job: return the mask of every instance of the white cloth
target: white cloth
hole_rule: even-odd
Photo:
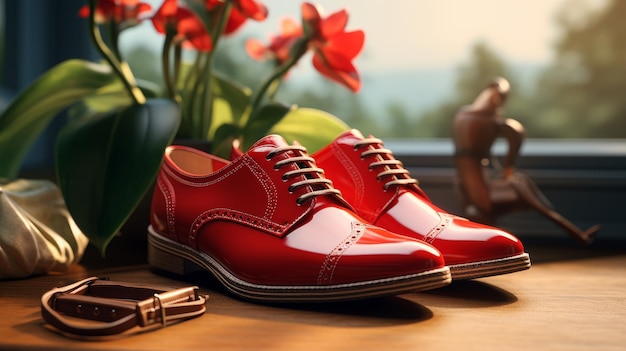
[[[0,279],[15,278],[21,278],[53,272],[65,271],[69,266],[80,261],[88,243],[88,239],[77,226],[67,209],[60,190],[54,183],[46,180],[29,180],[20,179],[6,183],[0,180]]]

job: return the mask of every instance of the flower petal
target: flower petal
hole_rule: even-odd
[[[302,27],[292,18],[286,17],[280,22],[280,36],[297,36],[301,35],[302,31]]]
[[[321,35],[325,38],[329,38],[339,33],[343,32],[347,24],[348,20],[348,12],[344,9],[339,11],[332,14],[321,22]]]
[[[345,86],[352,91],[356,92],[360,90],[360,78],[358,73],[348,58],[334,52],[326,52],[322,54],[321,52],[317,51],[313,57],[313,66],[324,76]]]
[[[268,12],[267,7],[263,4],[254,0],[238,0],[240,1],[235,1],[235,5],[238,7],[242,14],[246,17],[257,21],[261,21],[267,18]]]
[[[95,21],[98,23],[105,23],[111,21],[115,22],[117,24],[123,24],[124,29],[138,24],[142,20],[146,18],[145,13],[152,11],[152,6],[147,3],[143,3],[138,0],[99,0],[95,9]],[[79,16],[85,18],[89,17],[90,11],[90,5],[85,5],[79,9]]]
[[[256,60],[262,61],[265,57],[268,52],[268,50],[260,40],[254,39],[250,39],[246,41],[245,46],[246,50],[250,57]]]
[[[165,0],[161,6],[152,18],[152,22],[156,30],[160,33],[165,34],[167,26],[176,26],[176,18],[178,11],[178,5],[176,0]]]
[[[318,7],[310,3],[306,2],[301,5],[301,9],[303,25],[309,30],[316,32],[318,31],[322,19]],[[308,33],[306,34],[310,35],[313,33]]]
[[[188,9],[179,7],[177,15],[178,19],[177,28],[178,35],[181,36],[190,41],[195,48],[202,51],[212,51],[212,41],[203,24],[199,18],[192,12]]]
[[[324,51],[329,50],[340,53],[346,57],[352,59],[356,57],[361,51],[363,47],[365,38],[365,34],[361,29],[356,31],[348,32],[343,32],[336,35],[331,38],[326,44]]]
[[[231,34],[238,30],[245,22],[248,18],[242,14],[236,7],[233,7],[232,9],[224,31],[224,34]]]

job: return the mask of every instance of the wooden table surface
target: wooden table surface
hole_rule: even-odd
[[[561,247],[527,246],[533,260],[533,267],[527,271],[472,281],[454,283],[450,286],[429,292],[405,294],[400,296],[343,303],[304,305],[262,305],[239,300],[229,295],[210,277],[202,274],[183,281],[161,274],[144,265],[106,267],[91,270],[79,265],[66,274],[0,282],[0,350],[20,349],[67,350],[104,349],[127,350],[483,350],[626,350],[626,250],[621,242],[603,249],[587,249],[568,245],[564,252]],[[104,341],[83,341],[70,339],[46,328],[40,314],[39,302],[41,294],[55,286],[60,286],[92,275],[105,276],[115,280],[173,286],[200,285],[202,292],[210,294],[206,314],[198,318],[152,331]]]

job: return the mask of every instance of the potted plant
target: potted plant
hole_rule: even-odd
[[[234,32],[247,20],[265,20],[268,8],[256,0],[165,0],[155,12],[149,4],[133,0],[91,0],[79,13],[88,19],[93,41],[103,59],[102,63],[71,59],[53,67],[19,95],[0,116],[0,177],[15,178],[28,149],[55,115],[69,107],[70,120],[58,135],[55,156],[56,177],[71,215],[89,239],[102,253],[151,186],[162,160],[164,148],[176,138],[198,138],[210,141],[213,153],[225,156],[233,139],[240,139],[244,148],[268,133],[279,133],[289,140],[296,140],[313,150],[323,146],[348,127],[336,117],[319,110],[303,108],[275,101],[275,93],[285,76],[307,52],[313,51],[313,65],[324,76],[356,92],[360,86],[360,79],[352,61],[363,47],[364,35],[362,31],[345,31],[348,15],[345,9],[323,18],[319,8],[309,3],[302,4],[301,24],[288,20],[283,23],[281,32],[266,45],[252,38],[246,45],[248,53],[256,59],[271,58],[276,65],[257,92],[239,85],[215,70],[213,60],[220,40]],[[139,84],[117,46],[119,36],[142,21],[150,19],[156,30],[164,35],[162,62],[165,85],[164,94],[150,87],[155,84]],[[184,51],[195,53],[195,59],[188,63],[181,58]],[[103,32],[109,34],[106,40],[101,37]]]

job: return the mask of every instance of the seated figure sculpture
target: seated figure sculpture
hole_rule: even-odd
[[[556,223],[570,234],[578,241],[585,244],[589,243],[601,227],[597,225],[583,231],[556,211],[530,177],[516,170],[516,160],[525,136],[525,129],[518,121],[502,116],[502,110],[510,88],[509,82],[503,78],[496,78],[488,87],[481,92],[471,105],[463,106],[454,117],[453,136],[455,147],[455,164],[458,174],[458,183],[464,202],[465,215],[475,221],[493,225],[498,217],[516,211],[534,209]],[[491,149],[495,141],[501,137],[507,140],[508,148],[503,164],[491,155]]]

